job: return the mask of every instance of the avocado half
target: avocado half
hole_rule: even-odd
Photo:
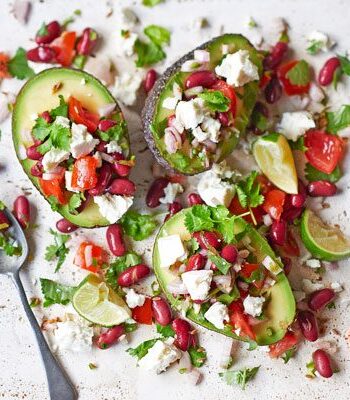
[[[116,104],[115,110],[112,117],[118,120],[122,120],[123,116],[120,108],[111,94],[108,90],[101,82],[91,75],[80,70],[60,68],[52,68],[43,71],[32,78],[24,85],[17,97],[12,119],[12,129],[13,141],[18,160],[19,160],[25,172],[37,189],[41,192],[38,178],[31,175],[30,169],[36,162],[26,158],[25,149],[34,143],[30,133],[35,121],[36,116],[45,111],[50,110],[58,106],[59,102],[59,95],[63,95],[65,101],[70,96],[77,98],[89,111],[97,113],[100,108],[109,104]],[[98,206],[90,199],[83,211],[76,215],[70,213],[67,205],[59,205],[57,211],[66,219],[78,226],[88,228],[110,225],[109,221],[100,214]],[[129,140],[127,129],[124,130],[126,151],[130,148]]]
[[[251,61],[258,67],[260,77],[262,73],[262,56],[245,37],[239,34],[224,34],[213,39],[201,45],[185,55],[168,68],[159,78],[150,92],[146,100],[142,113],[142,121],[145,139],[151,151],[160,165],[169,170],[178,172],[188,175],[193,175],[204,171],[210,168],[210,166],[204,166],[199,157],[190,158],[180,152],[170,154],[166,151],[163,138],[164,130],[167,125],[167,118],[172,114],[172,110],[168,110],[160,107],[164,99],[172,96],[172,88],[175,81],[179,84],[183,84],[191,72],[181,72],[181,66],[185,61],[193,59],[195,50],[207,50],[210,54],[210,60],[209,69],[212,70],[220,63],[224,55],[222,51],[222,45],[228,45],[231,53],[240,50],[248,50]],[[254,81],[234,89],[237,96],[237,113],[234,124],[235,129],[227,139],[219,144],[217,151],[220,155],[216,161],[219,162],[226,158],[236,146],[241,136],[244,132],[249,122],[250,117],[256,102],[259,91],[259,82]]]
[[[253,327],[256,336],[257,344],[261,346],[275,343],[283,338],[288,328],[295,318],[296,307],[294,297],[288,279],[282,271],[276,277],[277,280],[274,286],[270,287],[267,291],[265,295],[269,300],[264,310],[265,319],[259,324]],[[186,209],[184,209],[166,221],[158,232],[153,250],[153,269],[161,288],[171,305],[175,309],[180,309],[183,301],[175,298],[167,289],[168,284],[177,277],[168,268],[160,268],[159,252],[157,244],[160,237],[176,234],[180,235],[182,240],[189,240],[191,236],[184,224]],[[255,255],[259,264],[265,257],[270,256],[280,266],[280,262],[264,237],[263,237],[252,227],[246,223],[244,229],[251,241],[250,244],[255,250]],[[219,329],[205,319],[201,313],[196,314],[191,307],[187,312],[186,316],[192,321],[206,328],[241,341],[247,341],[246,339],[236,335],[228,325],[225,329]],[[239,223],[245,223],[240,220]]]

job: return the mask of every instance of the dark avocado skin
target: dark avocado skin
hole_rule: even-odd
[[[188,60],[193,59],[195,50],[200,50],[208,48],[208,46],[216,42],[225,38],[236,37],[234,38],[244,39],[253,49],[253,45],[245,38],[241,35],[237,34],[227,34],[218,36],[202,44],[183,56],[168,68],[157,80],[151,91],[149,93],[146,99],[145,105],[141,113],[144,136],[149,148],[160,165],[171,172],[179,172],[186,175],[194,175],[200,172],[203,172],[211,168],[211,166],[202,169],[201,171],[189,172],[182,170],[178,170],[170,165],[168,161],[164,158],[159,150],[151,128],[157,108],[157,103],[170,78],[176,73],[180,71],[183,63]],[[261,64],[258,65],[260,74],[262,70]],[[232,151],[235,146],[234,144],[231,151]],[[241,136],[244,132],[240,132]]]

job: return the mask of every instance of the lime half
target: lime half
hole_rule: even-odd
[[[256,140],[253,145],[253,154],[257,163],[261,170],[274,185],[287,193],[294,194],[298,194],[298,180],[293,155],[287,140],[284,136],[277,133],[271,133]]]
[[[122,323],[129,319],[131,314],[129,309],[121,297],[116,294],[105,282],[95,275],[90,274],[79,286],[73,295],[72,304],[76,311],[84,318],[93,323],[108,327],[121,324]]]
[[[323,260],[330,261],[335,261],[350,257],[350,240],[343,234],[339,228],[328,225],[324,222],[310,210],[305,210],[302,217],[301,228],[301,234],[302,240],[306,248],[310,251],[312,255]]]

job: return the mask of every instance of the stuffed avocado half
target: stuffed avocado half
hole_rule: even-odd
[[[145,138],[151,150],[160,164],[166,168],[185,174],[192,175],[208,170],[213,162],[219,162],[227,157],[236,146],[249,121],[250,116],[255,104],[259,89],[259,82],[262,72],[261,55],[244,36],[237,34],[225,34],[203,44],[174,63],[157,81],[147,98],[142,117]]]
[[[76,225],[84,227],[106,226],[117,221],[132,204],[133,191],[119,193],[118,185],[112,183],[116,179],[126,180],[134,160],[130,155],[130,148],[127,127],[121,111],[114,98],[103,84],[92,76],[82,71],[62,68],[52,68],[37,74],[24,85],[17,98],[12,120],[13,140],[17,156],[26,174],[52,207],[66,219]]]
[[[153,268],[161,288],[174,309],[185,313],[188,318],[206,328],[239,340],[255,342],[259,345],[269,345],[282,339],[295,316],[295,302],[289,282],[283,271],[283,266],[263,236],[249,224],[239,217],[232,216],[224,206],[212,207],[198,205],[181,211],[165,222],[158,233],[153,250]]]

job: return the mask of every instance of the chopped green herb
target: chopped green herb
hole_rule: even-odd
[[[306,376],[310,378],[315,378],[316,376],[316,370],[315,365],[313,361],[311,361],[306,364],[307,372]]]
[[[216,112],[224,112],[228,110],[229,108],[230,103],[230,99],[224,95],[221,91],[213,90],[215,91],[208,91],[206,90],[201,93],[198,94],[198,97],[202,98],[204,100],[205,106],[209,108],[211,111]]]
[[[74,15],[81,16],[82,15],[82,11],[80,9],[76,9],[73,13]]]
[[[335,90],[337,89],[337,87],[342,75],[342,69],[338,67],[335,71],[333,75],[332,82],[332,84]],[[324,104],[323,102],[322,104]]]
[[[169,44],[170,42],[170,31],[163,27],[156,25],[148,25],[144,30],[145,35],[148,36],[151,41],[156,44],[160,46],[164,44]]]
[[[209,258],[221,273],[225,275],[228,272],[232,265],[227,261],[225,259],[218,255],[213,254],[209,254]]]
[[[142,4],[148,7],[153,7],[159,4],[164,2],[164,0],[142,0]]]
[[[69,252],[69,250],[66,246],[65,243],[70,239],[70,235],[63,235],[50,229],[50,233],[54,236],[54,244],[46,247],[45,260],[50,261],[57,259],[57,264],[55,270],[56,273],[60,268],[65,260],[66,256]]]
[[[83,200],[84,202],[85,198],[83,191],[79,193],[74,193],[70,198],[68,204],[69,212],[72,214],[78,214],[77,208],[78,209],[81,205]]]
[[[204,348],[199,346],[192,346],[188,349],[188,353],[189,353],[192,365],[198,368],[203,366],[207,358],[207,356],[206,352]]]
[[[50,306],[53,304],[60,304],[64,305],[68,304],[71,300],[73,295],[76,288],[75,287],[67,286],[58,283],[49,279],[40,278],[41,288],[42,293],[44,297],[44,301],[43,306],[46,307]]]
[[[290,82],[294,85],[301,86],[305,86],[310,83],[311,77],[309,64],[304,60],[301,60],[293,67],[287,72],[286,76]]]
[[[304,136],[300,136],[296,141],[289,140],[288,142],[290,146],[291,150],[298,150],[304,152],[307,150],[307,149],[304,143]]]
[[[107,282],[115,291],[118,287],[117,281],[119,274],[127,268],[141,263],[141,256],[133,252],[129,252],[123,256],[116,258],[110,265],[106,273],[105,278]]]
[[[0,248],[4,251],[7,256],[20,256],[22,253],[22,249],[12,237],[4,233],[0,232]]]
[[[228,305],[232,303],[233,301],[237,300],[240,296],[240,294],[238,289],[235,285],[230,293],[222,293],[222,294],[218,296],[217,300],[224,304]]]
[[[27,59],[26,52],[23,48],[20,47],[16,52],[15,56],[9,61],[8,66],[8,70],[11,75],[12,76],[22,80],[25,79],[32,77],[35,74],[32,68],[29,67]]]
[[[334,134],[336,134],[341,130],[347,128],[350,124],[350,105],[343,105],[341,109],[336,112],[326,112],[326,117],[328,122],[327,125],[327,132]]]
[[[4,210],[6,207],[4,203],[0,200],[0,211]]]
[[[138,39],[137,39],[134,46],[134,50],[137,55],[137,58],[135,62],[137,67],[144,67],[153,65],[157,63],[166,58],[166,54],[159,45],[151,41],[151,42],[147,43]]]
[[[337,55],[339,56],[337,56],[340,62],[340,64],[341,72],[349,76],[350,76],[350,60],[345,56]]]
[[[268,120],[265,116],[264,114],[263,114],[259,111],[255,109],[252,114],[251,118],[251,122],[253,126],[259,129],[260,131],[265,132],[268,128]]]
[[[177,371],[181,374],[187,373],[187,368],[181,368]]]
[[[250,18],[248,23],[248,27],[251,28],[256,28],[258,25],[256,21],[251,17]]]
[[[314,55],[318,53],[319,53],[323,46],[323,42],[321,41],[315,40],[311,40],[310,43],[309,47],[306,49],[309,54]]]
[[[172,325],[169,325],[163,326],[157,323],[156,326],[157,333],[158,333],[165,338],[172,337],[176,336],[175,335],[175,333],[171,326]]]
[[[283,359],[285,364],[288,363],[289,360],[294,357],[296,351],[296,347],[291,347],[293,348],[288,349],[281,358]]]
[[[55,196],[51,195],[46,199],[49,201],[52,211],[57,211],[59,208],[60,204],[58,200]]]
[[[152,292],[153,296],[157,296],[161,293],[161,289],[158,282],[157,281],[153,281],[151,285]]]
[[[76,55],[73,60],[73,67],[77,68],[78,69],[83,69],[87,60],[87,57],[83,55]]]
[[[305,176],[307,180],[311,182],[314,181],[325,180],[330,182],[335,183],[342,177],[342,173],[338,165],[331,174],[327,174],[314,168],[311,164],[307,163],[305,167]]]
[[[97,366],[95,364],[91,363],[89,363],[88,366],[90,370],[93,370],[97,368]]]
[[[119,142],[119,140],[123,137],[126,127],[126,123],[125,121],[121,121],[121,122],[108,129],[108,130],[103,132],[98,130],[98,134],[103,141],[107,141],[107,142],[111,141],[115,141]]]
[[[260,367],[261,366],[259,366],[249,369],[250,368],[245,368],[241,370],[233,371],[229,370],[222,373],[219,373],[219,376],[222,377],[225,382],[229,385],[237,384],[238,385],[244,390],[246,386],[247,382],[253,379],[257,373]]]
[[[59,105],[55,108],[50,111],[50,115],[54,120],[57,116],[66,117],[68,116],[68,103],[65,101],[63,96],[61,95],[59,95]]]
[[[332,309],[336,309],[336,306],[334,302],[329,302],[331,303],[327,304],[327,309],[332,310]]]
[[[154,216],[146,214],[140,214],[137,212],[132,210],[128,210],[123,216],[120,221],[124,231],[127,235],[133,238],[134,240],[139,241],[143,240],[149,237],[153,233],[157,226]]]
[[[239,201],[242,207],[247,208],[253,208],[263,203],[264,197],[260,192],[260,184],[255,181],[258,175],[258,171],[252,171],[249,176],[245,179],[241,181],[236,184],[236,189]]]
[[[148,350],[154,346],[154,344],[160,339],[152,339],[143,342],[135,348],[130,348],[126,350],[129,354],[135,357],[137,357],[138,360],[142,359],[148,352]]]

